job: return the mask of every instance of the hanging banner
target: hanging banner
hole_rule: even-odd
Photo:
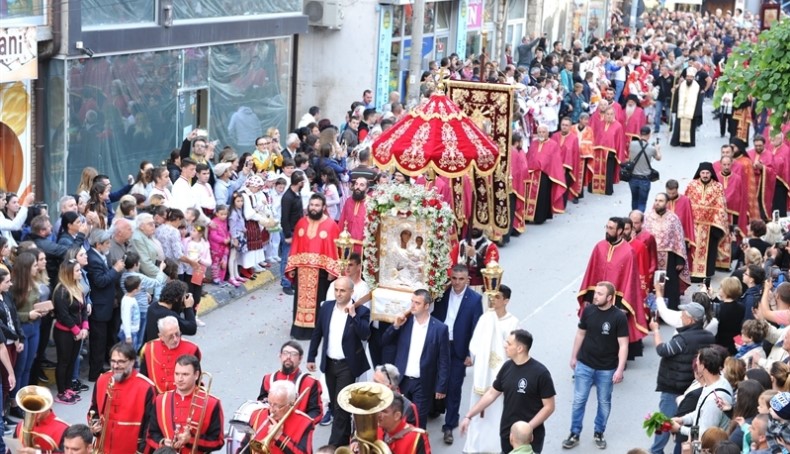
[[[390,85],[391,58],[392,46],[393,24],[393,7],[390,5],[380,5],[379,26],[377,66],[376,81],[376,92],[375,97],[377,110],[381,111],[384,105],[388,102]]]
[[[461,0],[458,10],[457,26],[457,30],[455,51],[461,60],[466,58],[467,28],[468,4],[468,0]]]
[[[5,82],[12,82],[33,79],[37,79],[37,48],[36,27],[31,27],[5,28],[0,28],[0,83]]]

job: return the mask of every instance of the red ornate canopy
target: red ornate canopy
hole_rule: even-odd
[[[413,176],[421,175],[428,169],[432,169],[438,174],[450,177],[456,177],[469,174],[470,170],[474,169],[478,175],[489,175],[497,168],[499,153],[496,145],[460,108],[444,95],[433,95],[426,104],[409,112],[391,128],[386,131],[372,144],[372,156],[375,163],[381,167],[394,166],[406,175]]]

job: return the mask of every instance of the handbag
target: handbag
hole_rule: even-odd
[[[620,180],[623,181],[628,182],[632,179],[634,167],[640,158],[645,154],[645,150],[647,146],[647,143],[640,140],[641,150],[634,160],[621,165],[620,170]],[[650,173],[649,176],[649,181],[654,182],[660,180],[660,173],[652,167],[650,159],[645,156]]]

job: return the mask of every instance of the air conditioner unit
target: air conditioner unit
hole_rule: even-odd
[[[308,23],[310,26],[321,27],[332,29],[338,29],[342,28],[344,17],[342,6],[338,0],[306,0],[304,4],[304,14],[308,16]]]

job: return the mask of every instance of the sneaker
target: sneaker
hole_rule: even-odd
[[[202,321],[202,320],[197,317],[196,316],[195,320],[198,327],[205,327],[206,325],[206,323]]]
[[[47,376],[47,375],[42,372],[40,372],[38,378],[38,382],[43,383],[49,383],[49,379]]]
[[[331,424],[333,420],[333,416],[331,410],[327,410],[319,424],[322,426],[327,426]]]
[[[74,400],[76,402],[81,400],[81,398],[78,393],[77,393],[70,389],[66,389],[65,393],[70,395]]]
[[[90,390],[90,387],[78,380],[73,380],[71,387],[72,390],[77,393]]]
[[[55,399],[55,402],[67,405],[72,405],[76,404],[76,400],[72,397],[72,395],[65,392],[63,393],[60,393],[56,395]]]
[[[3,435],[7,437],[11,436],[15,433],[16,429],[16,423],[14,423],[10,425],[6,424],[4,427]]]
[[[595,433],[594,434],[594,442],[597,448],[602,449],[606,449],[607,445],[606,441],[604,438],[604,434],[601,432],[597,432]]]
[[[285,295],[289,295],[290,296],[294,295],[294,291],[292,287],[283,287],[282,291]]]
[[[24,412],[20,407],[16,406],[12,406],[9,410],[9,416],[19,419],[24,419]]]
[[[579,443],[579,435],[572,433],[568,436],[568,438],[562,441],[562,448],[565,449],[570,449],[576,447]]]

